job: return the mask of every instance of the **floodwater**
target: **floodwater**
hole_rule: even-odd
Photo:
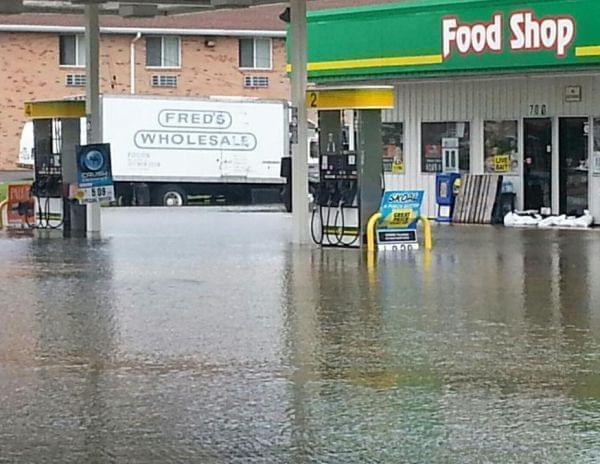
[[[0,463],[573,463],[600,463],[600,232],[512,230],[488,227],[436,227],[434,252],[385,256],[370,267],[360,251],[295,248],[289,245],[291,219],[285,213],[194,208],[169,210],[119,209],[104,211],[105,238],[97,242],[0,237]]]

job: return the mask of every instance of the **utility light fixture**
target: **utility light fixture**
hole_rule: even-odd
[[[241,8],[250,6],[253,4],[252,0],[211,0],[211,5],[216,8],[234,8],[239,7]]]
[[[0,0],[0,14],[20,14],[24,12],[23,4],[23,0]]]
[[[156,16],[160,13],[157,5],[153,4],[119,4],[119,15],[125,18],[148,18]]]

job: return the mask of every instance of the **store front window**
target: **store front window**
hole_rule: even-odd
[[[422,172],[429,173],[441,172],[443,169],[443,155],[444,147],[458,147],[459,170],[467,172],[470,168],[470,126],[469,122],[442,122],[440,123],[422,123],[422,161],[421,166]]]
[[[485,173],[496,174],[507,174],[517,175],[519,167],[518,144],[518,122],[514,120],[484,121],[484,169]]]
[[[403,174],[405,169],[404,164],[403,135],[403,123],[383,123],[382,128],[383,146],[384,150],[383,159],[383,164],[384,172],[395,174]]]

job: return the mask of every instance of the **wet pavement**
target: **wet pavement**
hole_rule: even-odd
[[[150,209],[105,209],[103,241],[37,239],[0,237],[0,463],[575,463],[600,463],[600,232],[513,230],[489,227],[435,227],[433,252],[381,257],[370,267],[361,253],[350,250],[299,249],[289,245],[291,218],[285,213],[203,208],[160,210]]]

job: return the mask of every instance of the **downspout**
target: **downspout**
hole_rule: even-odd
[[[142,32],[137,32],[135,38],[131,41],[130,48],[130,92],[133,96],[136,92],[136,57],[135,46],[136,42],[140,40],[142,36]]]

